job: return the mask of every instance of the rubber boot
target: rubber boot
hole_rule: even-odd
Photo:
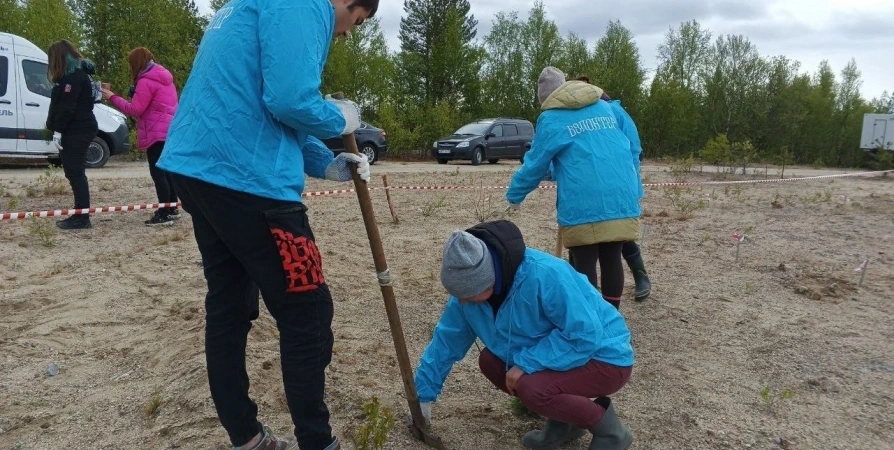
[[[650,296],[651,284],[642,259],[640,252],[636,252],[635,254],[625,257],[626,262],[633,275],[635,283],[635,288],[634,297],[636,301],[644,301]]]
[[[593,434],[593,438],[587,450],[626,450],[632,445],[633,439],[631,434],[628,428],[620,422],[609,399],[609,404],[603,417],[597,424],[588,430]]]
[[[572,440],[578,439],[586,434],[586,430],[570,424],[548,419],[545,424],[543,430],[534,430],[525,434],[522,440],[524,447],[533,450],[553,450]]]
[[[89,214],[76,214],[68,217],[55,223],[58,228],[63,230],[86,229],[92,228]]]

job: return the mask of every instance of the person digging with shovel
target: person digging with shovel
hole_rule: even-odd
[[[343,36],[375,14],[379,0],[231,0],[220,8],[207,27],[171,126],[158,167],[171,173],[185,211],[190,213],[207,283],[205,345],[209,388],[220,421],[236,450],[336,450],[340,448],[339,439],[333,437],[324,396],[325,370],[331,360],[333,343],[333,303],[302,196],[306,175],[341,182],[350,181],[355,171],[364,182],[369,180],[369,165],[364,157],[345,152],[335,158],[321,140],[350,134],[360,126],[360,109],[354,102],[322,96],[319,88],[330,44],[335,37]],[[281,366],[286,400],[298,443],[276,437],[269,428],[258,421],[258,407],[249,396],[249,369],[245,364],[248,332],[259,313],[259,290],[279,330]],[[263,374],[257,366],[250,373]]]
[[[433,335],[422,356],[414,380],[426,421],[430,423],[432,404],[437,398],[453,365],[464,357],[477,338],[486,345],[478,357],[480,370],[494,386],[519,399],[529,409],[547,418],[544,429],[526,433],[521,441],[525,447],[538,450],[554,449],[589,432],[593,435],[588,450],[624,450],[632,444],[632,434],[619,420],[609,396],[621,389],[629,379],[634,361],[629,329],[620,313],[601,296],[588,280],[563,260],[525,245],[521,232],[511,221],[499,220],[452,232],[443,249],[441,282],[450,295]]]

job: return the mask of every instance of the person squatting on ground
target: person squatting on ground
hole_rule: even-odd
[[[206,29],[157,167],[171,172],[184,209],[191,215],[207,283],[205,345],[209,386],[218,416],[236,449],[301,450],[340,449],[339,439],[333,437],[324,396],[325,369],[331,361],[333,304],[302,196],[306,175],[341,182],[350,181],[355,167],[362,180],[369,180],[369,165],[364,157],[342,152],[337,158],[320,140],[349,134],[360,126],[360,109],[354,102],[321,96],[319,87],[331,40],[345,35],[376,12],[379,0],[232,0],[217,12]],[[298,443],[278,438],[257,419],[258,408],[249,396],[249,381],[246,365],[246,342],[252,321],[259,316],[259,290],[278,327],[284,388]]]
[[[651,293],[651,283],[645,268],[644,262],[639,247],[635,241],[626,241],[622,246],[622,256],[629,268],[634,279],[635,285],[634,298],[638,301],[645,301]],[[630,141],[632,154],[637,155],[639,163],[635,164],[639,175],[643,157],[640,137],[634,121],[623,107],[620,100],[614,100],[604,91],[600,99],[607,102],[611,105],[620,128]],[[590,79],[586,76],[579,76],[577,80],[590,84]],[[641,199],[645,194],[640,182],[641,194]]]
[[[98,124],[93,112],[94,102],[93,86],[91,76],[95,71],[94,64],[82,56],[68,40],[62,40],[52,43],[48,50],[48,77],[53,84],[46,126],[53,134],[53,141],[59,153],[64,173],[70,184],[73,192],[75,209],[90,209],[90,195],[86,169],[87,150],[98,132]],[[55,223],[61,229],[86,229],[92,227],[89,214],[76,214]]]
[[[173,75],[165,68],[154,61],[155,57],[147,48],[141,47],[132,50],[128,56],[129,67],[134,84],[130,102],[112,91],[110,86],[103,89],[103,96],[117,109],[127,115],[134,117],[137,121],[137,149],[146,152],[150,175],[154,183],[159,203],[177,203],[178,201],[171,174],[158,168],[157,163],[163,151],[169,128],[177,108],[178,98]],[[174,219],[181,218],[177,207],[159,209],[145,224],[149,226],[162,225],[172,225]]]
[[[519,399],[529,409],[547,418],[544,429],[526,433],[522,440],[525,447],[535,449],[552,449],[584,435],[587,429],[593,436],[588,450],[628,449],[632,442],[631,432],[619,420],[609,397],[626,384],[631,374],[634,358],[629,331],[621,314],[601,298],[599,292],[580,274],[562,259],[525,246],[521,232],[512,222],[500,220],[480,224],[465,231],[453,231],[443,249],[441,282],[450,295],[433,335],[422,356],[414,378],[425,418],[430,421],[432,403],[436,400],[453,365],[464,357],[477,338],[487,347],[479,354],[479,369],[494,386]]]
[[[557,184],[557,217],[563,242],[573,259],[574,268],[587,276],[593,286],[597,286],[597,262],[601,269],[603,298],[617,308],[623,292],[624,276],[621,260],[621,249],[624,242],[635,240],[639,235],[640,199],[643,193],[638,173],[639,158],[632,153],[630,141],[619,128],[619,123],[609,103],[599,99],[604,92],[598,87],[576,80],[566,82],[564,73],[553,67],[547,67],[541,73],[538,82],[538,97],[542,111],[538,118],[531,149],[526,153],[525,162],[512,178],[506,197],[511,209],[517,209],[528,194],[534,190],[552,165],[552,176]]]

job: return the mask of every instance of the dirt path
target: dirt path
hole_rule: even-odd
[[[643,218],[648,230],[642,246],[655,294],[644,304],[625,299],[622,310],[633,333],[637,359],[632,380],[614,399],[622,419],[634,431],[636,449],[894,449],[894,327],[894,268],[894,176],[735,186],[648,189]],[[143,227],[146,214],[134,212],[99,215],[91,231],[57,234],[50,218],[0,222],[0,449],[31,450],[113,448],[218,450],[228,448],[208,393],[203,350],[203,300],[205,285],[188,217],[167,230]],[[336,304],[334,357],[328,372],[328,398],[334,429],[350,450],[364,420],[363,405],[376,395],[398,420],[384,448],[392,450],[422,450],[400,422],[407,414],[387,323],[354,195],[310,198],[307,202]],[[394,192],[400,224],[391,224],[384,195],[378,190],[373,197],[414,367],[447,299],[437,277],[441,245],[449,232],[498,215],[504,204],[503,191]],[[540,422],[513,414],[506,397],[491,386],[478,371],[475,346],[451,374],[434,409],[434,429],[453,450],[520,449],[519,437]],[[250,334],[248,367],[262,419],[282,434],[291,428],[282,392],[276,326],[264,309]],[[392,172],[391,184],[506,185],[515,166],[418,165],[402,166],[445,173]],[[521,227],[528,245],[551,252],[555,237],[555,190],[534,192],[512,219]],[[134,173],[133,178],[95,178],[91,187],[95,204],[152,201],[155,192],[140,163],[112,165]],[[20,210],[55,208],[70,201],[64,179],[60,193],[29,178],[9,179],[3,169],[1,203],[16,199]],[[729,235],[749,229],[752,240],[742,245],[739,263]],[[872,258],[863,287],[855,270],[866,255]],[[313,180],[308,190],[343,188],[348,185]],[[652,172],[651,182],[670,181],[670,173]],[[688,175],[690,180],[712,180],[708,173]],[[51,362],[60,368],[55,377],[45,374]],[[583,439],[564,448],[586,449]],[[386,171],[403,165],[381,164]],[[25,195],[30,182],[35,196]]]

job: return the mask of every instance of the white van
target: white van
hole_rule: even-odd
[[[45,133],[52,85],[47,76],[48,59],[46,53],[24,38],[14,35],[0,32],[0,162],[4,158],[29,158],[46,159],[55,164],[59,163],[58,150]],[[96,168],[104,166],[111,155],[130,152],[131,146],[127,122],[123,114],[103,104],[94,104],[94,114],[98,123],[99,132],[87,151],[87,167]]]

